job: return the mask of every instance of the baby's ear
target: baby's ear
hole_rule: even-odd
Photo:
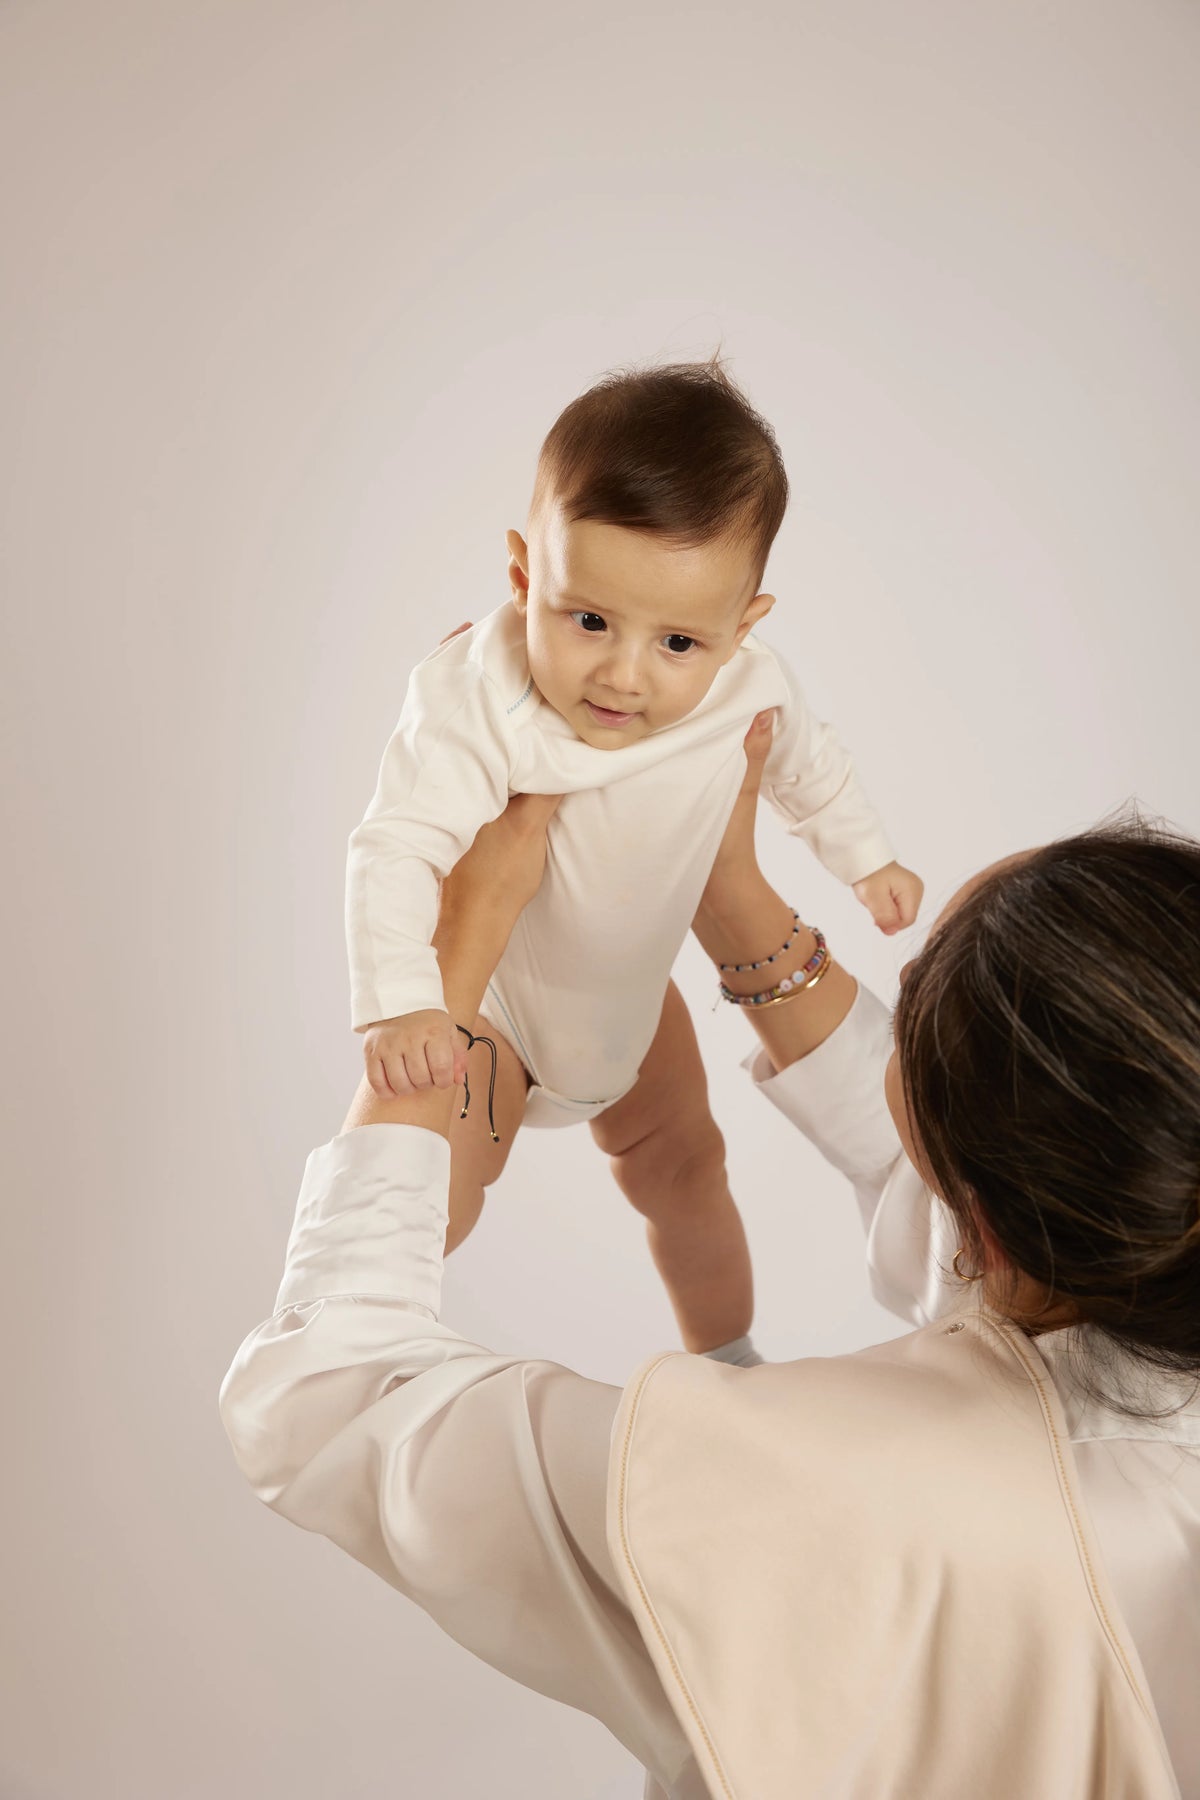
[[[766,592],[757,594],[748,604],[735,634],[735,646],[740,645],[745,636],[768,614],[775,604],[775,596]]]
[[[524,616],[527,608],[529,579],[528,570],[528,552],[525,542],[517,531],[510,529],[506,535],[506,544],[509,554],[507,571],[512,603],[519,615]]]

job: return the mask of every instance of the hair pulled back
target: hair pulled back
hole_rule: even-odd
[[[1013,1268],[1043,1284],[1049,1309],[1064,1304],[1077,1323],[1096,1326],[1144,1363],[1168,1373],[1200,1375],[1200,843],[1131,814],[1046,846],[995,872],[948,917],[907,972],[896,1013],[896,1041],[912,1127],[932,1173],[972,1252],[982,1258],[981,1218]]]

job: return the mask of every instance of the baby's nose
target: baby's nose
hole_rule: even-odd
[[[599,679],[618,696],[629,699],[638,697],[643,691],[644,679],[641,659],[636,649],[629,645],[611,649],[604,658],[598,670]]]

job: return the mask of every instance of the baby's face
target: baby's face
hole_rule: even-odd
[[[531,520],[529,547],[515,531],[508,532],[509,572],[514,604],[525,619],[530,670],[538,690],[584,741],[599,749],[618,749],[683,718],[697,706],[752,626],[771,608],[773,596],[756,593],[746,545],[720,543],[680,550],[644,533],[592,521],[568,523],[552,500],[541,517]]]

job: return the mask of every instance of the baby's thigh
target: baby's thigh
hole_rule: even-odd
[[[477,1042],[469,1051],[468,1076],[470,1098],[466,1119],[460,1116],[465,1090],[459,1089],[450,1131],[452,1190],[469,1191],[488,1187],[500,1177],[524,1112],[529,1077],[514,1048],[481,1014],[472,1025],[473,1036],[489,1038],[496,1046],[496,1075],[492,1107],[499,1143],[491,1141],[488,1105],[492,1058],[486,1044]]]
[[[632,1089],[589,1123],[598,1148],[623,1165],[627,1176],[652,1182],[672,1179],[682,1164],[724,1159],[724,1142],[709,1109],[706,1076],[691,1018],[677,986],[669,983],[659,1025]]]

